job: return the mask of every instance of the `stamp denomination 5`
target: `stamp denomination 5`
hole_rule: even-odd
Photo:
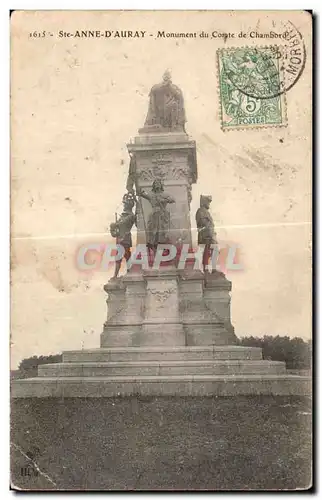
[[[282,126],[286,124],[285,102],[284,95],[279,93],[280,85],[280,73],[279,68],[282,48],[275,47],[245,47],[230,49],[218,49],[218,66],[222,124],[222,129],[241,128],[252,126],[260,127],[267,126]]]

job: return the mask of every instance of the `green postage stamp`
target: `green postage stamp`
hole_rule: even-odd
[[[286,116],[286,104],[283,78],[282,55],[282,48],[275,46],[268,47],[242,47],[217,50],[221,116],[221,125],[224,130],[240,128],[250,128],[274,126],[283,126],[287,125]]]

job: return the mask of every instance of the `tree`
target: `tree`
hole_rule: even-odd
[[[259,347],[263,349],[263,358],[278,361],[282,361],[286,363],[286,368],[291,369],[310,369],[312,362],[312,345],[311,341],[306,341],[299,337],[291,338],[287,336],[270,336],[266,335],[263,337],[243,337],[238,340],[238,344],[242,346]]]
[[[26,378],[33,377],[37,376],[38,372],[38,366],[42,364],[57,363],[62,362],[62,354],[53,354],[55,355],[41,356],[34,356],[27,358],[23,359],[20,363],[18,369],[20,373],[19,374],[20,378]]]

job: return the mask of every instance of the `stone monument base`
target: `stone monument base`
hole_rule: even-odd
[[[155,396],[206,396],[215,395],[220,396],[269,394],[278,395],[305,395],[311,392],[311,378],[287,374],[285,363],[263,360],[261,348],[236,346],[237,339],[230,321],[230,294],[231,284],[224,275],[205,276],[199,271],[190,270],[180,273],[171,267],[158,271],[148,270],[142,274],[128,274],[121,278],[111,280],[104,288],[108,295],[108,316],[101,337],[101,347],[97,349],[63,352],[63,362],[39,366],[37,378],[12,381],[12,396],[17,398],[38,397],[109,397],[138,395]]]
[[[287,374],[284,363],[262,360],[262,352],[260,348],[232,346],[209,346],[183,347],[151,347],[103,348],[91,350],[68,351],[63,353],[63,362],[39,366],[37,378],[14,380],[12,384],[12,394],[13,398],[46,397],[80,397],[84,398],[93,397],[144,396],[223,396],[268,394],[273,395],[309,395],[311,391],[311,378]]]
[[[101,347],[178,346],[221,345],[232,345],[236,343],[237,338],[230,320],[230,297],[231,283],[224,275],[219,273],[207,276],[198,270],[188,269],[180,271],[170,266],[157,270],[149,269],[140,274],[129,273],[122,277],[110,281],[104,288],[108,295],[108,316],[101,337]]]

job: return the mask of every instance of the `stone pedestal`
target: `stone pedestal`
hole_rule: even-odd
[[[104,329],[101,335],[100,347],[133,346],[140,346],[141,338],[145,292],[145,283],[142,276],[129,274],[123,278],[111,280],[104,288],[108,295],[108,316],[107,321],[104,325]]]
[[[180,346],[221,345],[236,344],[236,338],[230,319],[230,294],[231,284],[222,274],[204,275],[201,271],[191,270],[180,272],[173,266],[161,268],[158,272],[154,270],[145,271],[141,274],[129,274],[117,279],[113,279],[104,287],[109,295],[108,304],[109,312],[101,338],[101,347],[135,346]]]
[[[224,325],[227,332],[227,342],[235,345],[237,338],[234,332],[234,328],[231,322],[231,316],[230,307],[231,299],[230,295],[231,287],[231,282],[221,273],[214,272],[214,274],[206,275],[204,283],[204,301],[207,306],[219,319]]]
[[[184,328],[181,320],[179,308],[179,297],[178,278],[176,270],[168,269],[158,272],[152,272],[144,273],[146,284],[145,309],[144,319],[142,333],[142,341],[141,345],[153,345],[182,346],[186,345]]]
[[[153,133],[155,134],[137,136],[133,142],[127,145],[129,151],[135,158],[136,170],[135,175],[137,187],[150,191],[153,182],[157,177],[163,181],[165,191],[175,198],[175,203],[168,206],[170,213],[170,243],[174,244],[185,243],[191,244],[190,204],[191,198],[191,185],[197,181],[196,142],[191,140],[186,133]],[[144,199],[140,198],[137,217],[137,242],[141,244],[146,242],[145,237],[145,227],[151,211],[150,203]]]
[[[204,275],[199,271],[192,271],[187,273],[183,273],[180,280],[180,304],[182,321],[186,336],[186,345],[190,346],[205,345],[224,345],[229,343],[228,336],[222,319],[217,316],[215,312],[210,309],[204,299]]]
[[[112,279],[108,283],[104,285],[104,291],[108,294],[108,298],[106,299],[107,307],[107,320],[104,324],[104,327],[109,324],[122,325],[124,320],[123,311],[125,306],[126,300],[125,296],[126,288],[123,283],[123,280]]]

